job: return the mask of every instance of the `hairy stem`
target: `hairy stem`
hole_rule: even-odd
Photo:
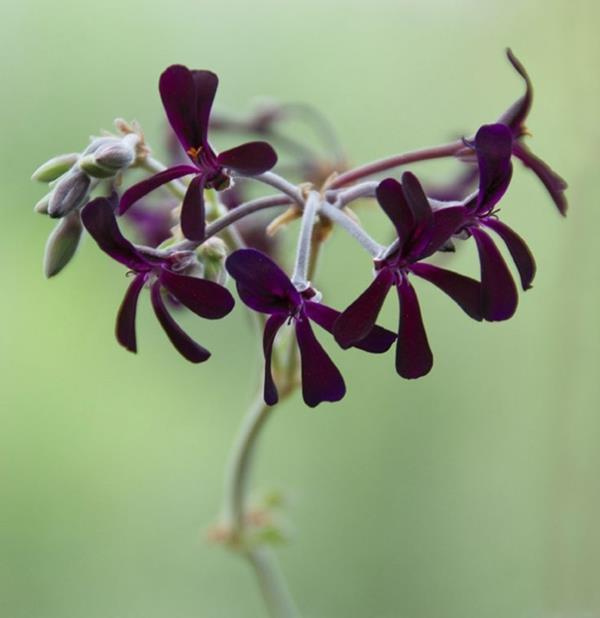
[[[383,172],[393,168],[417,162],[428,160],[453,156],[465,147],[461,139],[448,144],[414,151],[393,156],[372,162],[358,167],[342,174],[335,179],[331,185],[332,189],[339,188],[357,181],[369,176]]]
[[[294,269],[292,277],[292,282],[300,289],[307,286],[307,278],[310,259],[313,231],[316,215],[321,198],[320,194],[311,190],[307,199],[304,207],[297,247],[296,257]]]
[[[369,236],[365,230],[346,214],[335,205],[325,202],[321,202],[320,212],[334,222],[342,227],[364,247],[373,257],[377,257],[386,249]]]
[[[246,542],[245,536],[246,528],[246,514],[249,479],[252,465],[260,434],[274,407],[267,406],[263,401],[261,389],[257,398],[249,409],[240,429],[231,454],[225,492],[225,514],[230,526],[233,546],[239,548],[242,554],[248,559],[256,574],[263,597],[271,618],[297,618],[299,615],[277,563],[271,551],[265,547],[254,547]],[[280,402],[289,395],[293,389],[292,383],[280,391]]]

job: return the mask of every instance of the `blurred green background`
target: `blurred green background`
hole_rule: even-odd
[[[113,117],[138,118],[152,142],[161,142],[162,112],[156,86],[159,73],[174,61],[220,73],[219,106],[243,111],[257,94],[314,104],[331,118],[355,162],[440,142],[495,119],[523,90],[502,52],[509,44],[531,73],[537,96],[529,122],[532,147],[569,181],[570,216],[562,221],[535,177],[519,166],[504,206],[505,219],[528,239],[540,272],[513,320],[499,324],[475,324],[434,288],[418,286],[436,364],[431,375],[415,383],[396,378],[392,359],[331,350],[346,376],[350,391],[342,404],[309,410],[295,397],[280,408],[266,431],[256,470],[256,489],[283,488],[291,496],[286,516],[293,524],[292,542],[278,553],[305,618],[519,618],[600,617],[600,467],[599,285],[595,254],[600,213],[598,182],[599,41],[596,34],[600,10],[593,0],[428,1],[239,1],[101,2],[23,0],[0,8],[0,64],[2,77],[0,166],[2,181],[0,351],[0,616],[8,618],[168,618],[264,616],[261,601],[246,565],[204,539],[219,509],[226,453],[261,369],[241,306],[227,322],[210,323],[187,316],[183,322],[215,355],[205,367],[188,366],[172,349],[143,301],[139,325],[140,355],[126,354],[112,338],[115,313],[125,288],[123,268],[107,259],[88,239],[74,263],[55,280],[44,281],[40,263],[50,221],[30,211],[44,189],[28,180],[33,169],[54,154],[81,150],[90,134],[110,127]],[[369,265],[341,231],[326,247],[318,284],[335,307],[347,304],[368,281]],[[364,211],[363,218],[381,240],[389,231],[380,216]],[[471,246],[450,262],[464,271],[476,272]],[[393,327],[396,309],[390,301],[383,320]],[[424,164],[424,176],[451,167]]]

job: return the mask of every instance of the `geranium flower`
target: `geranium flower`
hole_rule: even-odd
[[[119,210],[121,215],[135,202],[153,190],[173,180],[188,175],[194,176],[185,194],[181,212],[181,226],[183,234],[191,240],[203,240],[205,228],[205,217],[203,192],[205,188],[220,190],[228,187],[230,182],[228,169],[244,175],[256,175],[266,172],[276,164],[277,155],[268,143],[260,141],[249,142],[217,154],[209,143],[207,133],[211,109],[218,84],[218,78],[213,72],[202,70],[191,70],[181,65],[172,65],[164,71],[160,78],[159,89],[168,120],[192,164],[175,165],[129,188],[122,196]]]
[[[430,282],[448,295],[473,319],[481,320],[480,284],[476,280],[439,267],[421,262],[444,246],[452,235],[464,223],[465,211],[463,206],[448,207],[434,212],[417,178],[410,171],[402,174],[402,184],[391,178],[382,181],[377,188],[376,195],[378,202],[393,224],[397,233],[397,240],[394,252],[375,262],[376,276],[370,286],[341,314],[334,327],[334,335],[341,346],[359,345],[371,333],[386,297],[392,287],[396,287],[400,306],[398,336],[396,346],[396,370],[400,376],[411,379],[425,375],[432,369],[433,357],[426,334],[416,293],[408,278],[413,274]]]
[[[97,198],[89,203],[83,210],[81,215],[84,226],[105,253],[128,268],[135,275],[127,290],[117,315],[116,336],[119,343],[132,352],[137,352],[137,344],[135,323],[138,299],[142,289],[146,286],[150,287],[152,304],[156,317],[170,340],[179,353],[192,363],[206,362],[211,353],[192,339],[184,332],[167,311],[162,297],[163,289],[196,314],[206,319],[219,319],[228,314],[234,306],[234,299],[228,290],[213,282],[177,272],[189,265],[190,254],[176,254],[164,259],[141,254],[120,232],[111,202],[105,198]]]
[[[279,330],[286,322],[293,323],[301,359],[301,373],[303,397],[306,404],[313,407],[324,401],[334,402],[342,399],[346,392],[344,380],[338,369],[316,338],[311,325],[311,321],[331,333],[335,322],[340,314],[334,309],[315,301],[315,292],[310,288],[301,292],[297,290],[285,272],[266,255],[254,249],[242,249],[233,253],[227,258],[226,267],[230,275],[235,279],[239,296],[246,305],[255,311],[270,315],[264,327],[263,346],[265,361],[264,400],[269,406],[278,402],[278,393],[271,369],[271,360],[274,341]],[[369,334],[355,346],[371,353],[386,352],[395,340],[394,333],[374,325]]]

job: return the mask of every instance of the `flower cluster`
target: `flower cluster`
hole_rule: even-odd
[[[127,268],[133,277],[117,315],[116,334],[119,344],[136,353],[136,307],[143,288],[148,286],[155,315],[172,344],[183,357],[196,364],[208,360],[210,353],[186,334],[171,315],[164,300],[206,319],[221,319],[233,311],[234,299],[226,286],[227,274],[234,280],[238,296],[262,325],[264,361],[264,400],[269,406],[277,403],[282,389],[300,383],[305,403],[310,406],[341,400],[347,390],[341,373],[315,335],[313,324],[328,332],[342,349],[354,348],[371,353],[385,353],[395,344],[395,369],[400,376],[410,379],[422,377],[432,369],[433,358],[413,281],[417,276],[443,291],[474,321],[505,321],[514,315],[518,302],[517,285],[496,241],[501,241],[513,260],[523,292],[531,288],[537,267],[525,240],[499,217],[498,205],[508,191],[516,158],[539,177],[561,214],[566,214],[565,181],[525,145],[526,122],[533,100],[532,80],[509,49],[508,60],[525,82],[526,92],[494,123],[481,126],[473,137],[348,169],[347,159],[327,124],[304,106],[268,106],[244,121],[210,116],[219,80],[213,72],[172,65],[160,77],[159,90],[168,122],[189,161],[165,167],[152,158],[139,126],[118,121],[120,135],[95,138],[81,154],[60,155],[36,170],[34,178],[51,184],[51,190],[35,209],[60,220],[46,247],[46,275],[53,276],[73,257],[84,227],[104,252]],[[347,231],[368,254],[375,275],[362,294],[341,312],[323,303],[323,294],[313,284],[318,252],[334,225]],[[279,161],[274,149],[267,141],[251,141],[219,153],[208,140],[209,128],[212,132],[232,130],[269,138],[299,157],[294,168],[302,174],[298,185],[287,180],[274,170]],[[427,188],[411,170],[396,174],[392,170],[430,158],[454,157],[469,167],[453,186],[442,191]],[[392,244],[380,245],[361,226],[348,206],[358,199],[375,199],[395,232]],[[329,157],[314,153],[313,147],[282,135],[278,123],[296,113],[316,121],[332,151]],[[430,262],[439,251],[456,250],[457,244],[473,240],[479,257],[479,278],[472,278]],[[268,234],[296,219],[301,219],[293,272],[289,274],[277,263]],[[376,323],[391,288],[395,288],[399,306],[398,326],[394,333]],[[136,166],[153,174],[118,196],[123,175]],[[161,187],[170,189],[181,205],[163,200],[157,207],[147,207],[142,199]],[[116,217],[128,213],[124,218],[145,244],[135,245],[123,236]],[[276,189],[275,195],[252,196],[252,185]],[[263,217],[264,228],[245,228],[251,218]],[[273,221],[267,214],[276,208],[287,209]]]

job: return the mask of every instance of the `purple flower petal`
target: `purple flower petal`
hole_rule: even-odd
[[[87,204],[82,211],[81,218],[84,226],[97,243],[101,249],[111,257],[133,270],[140,272],[149,271],[152,267],[151,263],[122,235],[117,224],[113,208],[107,198],[97,198]]]
[[[200,316],[209,319],[220,319],[230,313],[234,306],[235,302],[230,292],[224,287],[214,282],[207,280],[175,273],[167,269],[162,269],[159,278],[162,285],[178,300],[189,309]]]
[[[517,100],[501,117],[497,122],[509,125],[516,139],[521,136],[525,120],[528,115],[531,108],[533,96],[533,88],[529,77],[524,67],[509,48],[505,52],[511,64],[524,80],[526,88],[524,95]]]
[[[375,325],[369,334],[364,338],[352,346],[371,353],[381,353],[385,352],[389,349],[396,339],[396,334],[379,326]],[[306,301],[305,306],[308,317],[328,332],[333,334],[335,324],[341,313],[323,304],[310,301]]]
[[[479,321],[482,319],[481,310],[481,284],[474,279],[430,264],[421,263],[412,265],[411,269],[414,274],[430,282],[448,295],[472,318]]]
[[[480,177],[476,208],[479,212],[492,210],[502,197],[508,188],[512,175],[512,168],[511,159],[513,143],[511,131],[506,125],[501,124],[483,125],[478,131],[475,138],[475,147],[477,154]]]
[[[256,175],[264,173],[274,167],[277,161],[277,156],[274,150],[268,143],[260,141],[246,143],[226,151],[219,154],[217,158],[218,163],[224,167],[245,175]]]
[[[137,352],[136,330],[135,328],[137,305],[140,293],[143,288],[147,278],[146,274],[139,274],[133,280],[129,286],[118,312],[116,324],[116,337],[119,343],[131,352]]]
[[[333,362],[317,340],[313,332],[308,318],[296,320],[296,333],[301,359],[302,388],[304,401],[308,406],[313,407],[324,401],[336,402],[342,399],[346,391],[343,377]]]
[[[424,248],[419,251],[418,255],[418,259],[422,259],[429,256],[438,251],[447,244],[451,237],[465,222],[467,211],[463,206],[454,206],[440,209],[433,213],[433,220],[424,238],[428,241]]]
[[[282,314],[269,316],[265,324],[263,336],[263,349],[265,360],[265,371],[263,397],[266,404],[270,406],[275,405],[278,401],[278,391],[272,375],[271,364],[272,354],[272,350],[275,338],[279,330],[286,320],[287,316]]]
[[[131,205],[149,193],[161,186],[175,179],[191,174],[198,174],[198,169],[189,165],[179,165],[167,169],[158,173],[153,176],[134,185],[124,192],[121,198],[119,208],[119,214],[124,214]]]
[[[511,274],[500,252],[488,234],[480,228],[471,228],[471,232],[476,242],[479,255],[481,271],[482,317],[488,321],[500,321],[508,319],[514,315],[518,302],[518,296],[517,289]]]
[[[200,363],[206,361],[211,356],[210,352],[190,338],[180,327],[168,312],[162,299],[161,292],[161,285],[160,281],[156,281],[152,286],[151,291],[151,298],[153,309],[158,320],[171,342],[180,354],[189,361],[193,363]]]
[[[301,305],[301,297],[283,270],[265,254],[254,249],[240,249],[229,256],[226,261],[226,268],[230,275],[236,280],[238,291],[243,302],[256,311],[267,313],[274,313],[285,312],[289,314],[293,308]]]
[[[181,210],[181,229],[185,237],[191,240],[199,241],[204,239],[205,233],[205,218],[204,195],[204,189],[206,182],[206,175],[197,175],[193,179],[187,189],[184,198]]]
[[[519,272],[523,290],[529,289],[535,276],[536,270],[535,260],[529,248],[521,236],[517,234],[514,230],[499,220],[494,218],[487,218],[482,222],[497,233],[504,241],[515,263]]]
[[[388,269],[382,269],[370,285],[339,317],[334,326],[333,333],[338,344],[343,348],[347,348],[363,340],[370,334],[374,327],[384,301],[394,280],[394,273]]]
[[[210,112],[218,85],[218,77],[210,71],[190,71],[187,67],[180,65],[172,65],[165,70],[159,79],[159,90],[168,120],[186,152],[191,148],[206,147]]]
[[[382,181],[378,186],[376,190],[377,201],[395,227],[400,244],[400,252],[410,237],[415,225],[415,217],[405,198],[402,186],[399,182],[392,178],[389,178]]]
[[[428,227],[432,220],[432,210],[428,200],[420,183],[416,176],[410,172],[404,172],[401,179],[402,183],[402,188],[407,202],[414,215],[416,227],[420,230]]]
[[[399,327],[396,351],[396,370],[399,375],[408,379],[413,379],[421,377],[429,373],[433,365],[433,356],[429,346],[425,329],[423,324],[418,300],[415,292],[408,279],[404,278],[397,288],[400,307]]]
[[[532,170],[543,184],[560,212],[563,216],[566,215],[568,204],[564,193],[568,186],[565,180],[562,178],[543,161],[529,150],[522,142],[514,143],[513,153],[526,167]]]

